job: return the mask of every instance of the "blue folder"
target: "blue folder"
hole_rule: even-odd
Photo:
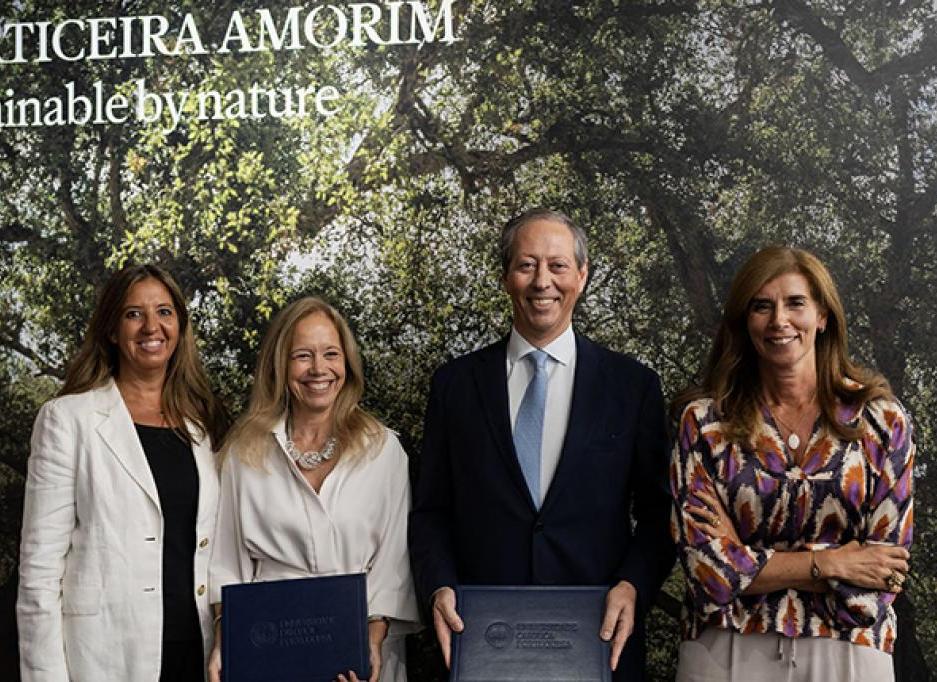
[[[370,674],[367,626],[366,574],[357,574],[285,580],[224,586],[222,590],[222,678],[226,682],[332,682],[338,674],[353,670],[360,679],[366,680]]]
[[[611,682],[610,645],[600,639],[599,633],[605,607],[607,587],[549,587],[461,586],[456,588],[457,609],[465,625],[463,633],[454,635],[452,641],[450,682]]]

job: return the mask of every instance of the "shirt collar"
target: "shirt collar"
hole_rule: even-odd
[[[562,334],[541,349],[547,353],[553,360],[565,366],[571,362],[575,355],[575,336],[571,323]],[[507,348],[507,359],[511,366],[529,353],[538,348],[528,341],[517,331],[516,327],[512,327]]]
[[[286,450],[286,443],[288,439],[286,414],[284,414],[276,422],[271,429],[272,434],[285,453]]]

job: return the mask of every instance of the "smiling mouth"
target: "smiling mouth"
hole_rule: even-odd
[[[159,350],[165,345],[165,341],[160,339],[161,340],[148,340],[140,342],[139,346],[145,351],[151,352]]]
[[[548,298],[527,298],[533,308],[536,310],[540,310],[547,309],[554,303],[558,302],[558,298],[554,297]]]
[[[790,344],[793,341],[799,337],[795,336],[786,337],[770,338],[766,339],[766,341],[769,345],[778,346],[782,346]]]
[[[314,392],[324,392],[328,391],[331,387],[333,382],[330,380],[326,381],[313,381],[303,382],[303,386],[310,390]]]

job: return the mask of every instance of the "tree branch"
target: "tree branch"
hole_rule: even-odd
[[[819,45],[830,62],[845,72],[854,83],[867,90],[874,90],[881,83],[859,61],[838,33],[824,24],[822,20],[814,14],[804,0],[774,0],[772,5],[778,17],[787,20],[794,26],[814,39]]]
[[[911,75],[919,73],[925,69],[937,66],[937,36],[929,35],[922,40],[918,50],[914,52],[895,59],[874,70],[873,74],[881,84],[887,83],[902,75]]]
[[[118,152],[117,145],[112,138],[107,145],[109,158],[108,179],[108,192],[111,211],[111,219],[118,243],[124,233],[129,231],[126,214],[121,197],[122,190],[121,169],[122,159]]]
[[[34,365],[39,370],[38,374],[43,375],[51,376],[64,381],[65,372],[63,368],[59,367],[51,363],[34,350],[26,346],[17,338],[12,335],[6,330],[0,330],[0,345],[21,355]]]
[[[690,210],[682,210],[680,202],[671,197],[660,197],[652,194],[653,190],[638,192],[643,205],[651,222],[664,236],[673,260],[677,275],[687,295],[697,329],[706,336],[715,336],[720,320],[720,308],[716,301],[714,284],[710,275],[718,270],[713,257],[715,249],[705,225],[700,222]],[[671,215],[675,210],[680,214],[675,217]]]
[[[839,33],[825,24],[810,8],[804,0],[774,0],[771,4],[779,18],[785,19],[797,28],[815,40],[831,63],[845,72],[852,82],[868,92],[873,92],[893,82],[897,77],[920,73],[923,69],[937,67],[937,36],[929,35],[923,39],[917,51],[894,59],[870,71],[858,59]]]

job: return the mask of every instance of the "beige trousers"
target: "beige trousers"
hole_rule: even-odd
[[[873,648],[842,641],[815,637],[791,638],[775,634],[742,634],[709,626],[697,640],[681,642],[676,682],[895,682],[891,655]]]

